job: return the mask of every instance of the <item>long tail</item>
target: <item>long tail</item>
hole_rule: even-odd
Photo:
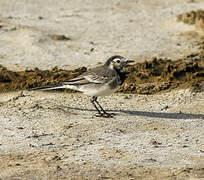
[[[39,87],[30,88],[29,90],[48,90],[63,89],[71,89],[75,90],[80,91],[79,88],[82,85],[91,83],[88,80],[83,77],[76,77],[76,78],[66,81],[63,82],[59,84],[53,85],[51,85]]]
[[[59,85],[51,85],[39,87],[36,87],[28,89],[29,91],[36,90],[48,90],[63,89],[72,89],[77,90],[76,87],[75,87],[71,85],[65,85],[59,84],[61,85],[57,84]]]

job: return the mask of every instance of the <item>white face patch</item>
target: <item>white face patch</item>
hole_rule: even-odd
[[[110,69],[114,69],[113,63],[110,63],[109,67]]]
[[[121,60],[122,59],[117,58],[115,60],[114,58],[114,62],[118,64],[120,64]]]
[[[112,69],[122,70],[123,69],[122,64],[125,59],[126,58],[121,57],[121,58],[116,57],[116,58],[112,60],[113,61],[109,64],[109,68]]]

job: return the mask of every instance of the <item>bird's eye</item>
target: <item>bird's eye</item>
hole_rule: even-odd
[[[117,60],[117,63],[120,63],[120,60]]]

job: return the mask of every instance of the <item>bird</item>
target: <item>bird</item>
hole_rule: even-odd
[[[105,96],[110,95],[116,91],[117,91],[124,81],[125,81],[126,75],[125,69],[128,64],[134,62],[134,60],[130,60],[123,57],[119,55],[114,55],[107,59],[105,63],[103,65],[93,68],[74,78],[66,81],[61,82],[58,84],[46,86],[32,88],[29,90],[47,90],[66,89],[70,89],[75,90],[81,92],[86,95],[91,96],[91,102],[96,110],[97,110],[97,114],[95,114],[95,116],[100,117],[110,118],[114,115],[106,112],[102,107],[97,100],[99,96]]]

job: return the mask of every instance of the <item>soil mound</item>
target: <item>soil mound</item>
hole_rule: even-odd
[[[202,53],[200,54],[192,54],[184,59],[174,61],[166,59],[154,58],[141,63],[137,63],[128,67],[127,68],[127,77],[119,92],[131,93],[150,94],[161,92],[177,88],[189,88],[195,91],[204,91],[204,54]],[[51,85],[73,78],[81,74],[88,69],[85,67],[81,67],[72,71],[63,70],[56,67],[50,70],[41,70],[37,68],[33,70],[28,70],[24,71],[16,72],[11,71],[0,65],[0,92],[19,90],[42,86]],[[72,90],[68,90],[69,93]]]
[[[200,91],[204,90],[204,55],[193,54],[185,59],[174,61],[166,59],[153,58],[151,61],[147,61],[142,63],[138,63],[132,66],[128,67],[128,71],[129,73],[126,80],[123,85],[120,91],[125,92],[137,93],[144,94],[151,94],[160,92],[177,88],[189,88],[194,91]]]
[[[28,89],[34,87],[44,86],[53,84],[73,78],[81,74],[87,70],[86,67],[81,67],[72,71],[63,70],[56,67],[50,70],[41,70],[37,68],[33,70],[28,70],[24,71],[16,72],[11,71],[0,65],[0,92],[12,91],[17,90]]]
[[[196,28],[203,31],[204,33],[204,10],[200,10],[196,11],[192,11],[184,13],[181,14],[177,16],[177,21],[179,22],[183,22],[187,24],[195,24]]]

